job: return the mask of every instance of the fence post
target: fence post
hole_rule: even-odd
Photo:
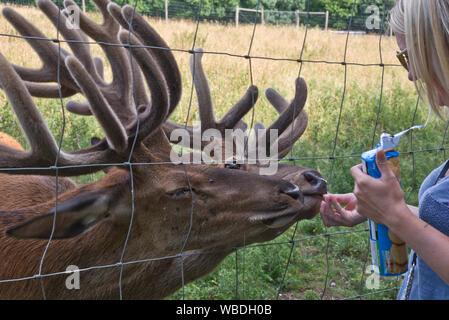
[[[295,17],[296,27],[299,28],[299,24],[300,20],[299,15],[299,10],[295,10]]]
[[[261,12],[261,22],[263,26],[264,24],[264,10],[262,7]]]
[[[168,22],[168,0],[165,0],[165,21]]]
[[[85,14],[86,11],[85,0],[82,0],[82,9]]]
[[[239,8],[240,7],[236,6],[235,21],[236,27],[238,27],[239,21]]]
[[[328,31],[329,13],[329,11],[326,11],[325,20],[325,31]]]

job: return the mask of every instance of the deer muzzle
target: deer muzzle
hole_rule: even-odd
[[[311,186],[307,190],[303,190],[303,194],[306,195],[323,195],[327,193],[327,181],[318,174],[312,171],[308,171],[303,174],[305,178],[310,185]]]

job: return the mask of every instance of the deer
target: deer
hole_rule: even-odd
[[[181,99],[182,84],[179,68],[169,47],[156,31],[130,6],[120,6],[107,0],[93,0],[103,17],[103,24],[97,24],[80,11],[80,29],[68,28],[66,13],[50,0],[38,0],[37,6],[57,28],[67,42],[71,52],[61,48],[12,8],[4,7],[2,12],[7,21],[23,36],[42,61],[41,69],[31,69],[12,64],[0,52],[0,88],[4,91],[30,146],[28,151],[13,142],[0,142],[0,299],[118,299],[123,297],[131,299],[162,299],[182,287],[181,277],[188,283],[210,272],[229,254],[240,246],[274,239],[298,220],[313,218],[319,211],[319,206],[326,189],[326,182],[316,170],[280,163],[278,172],[273,176],[260,175],[261,164],[176,164],[170,161],[171,152],[170,133],[179,126],[168,119]],[[81,93],[86,102],[68,101],[65,106],[68,111],[79,115],[94,116],[104,133],[104,138],[88,148],[72,151],[61,150],[32,98],[67,98]],[[270,127],[281,131],[278,141],[282,155],[288,154],[292,141],[298,140],[306,128],[307,116],[303,109],[307,94],[305,80],[297,79],[295,97],[289,105],[274,89],[266,93],[281,116]],[[204,127],[245,128],[242,117],[252,108],[257,95],[257,87],[251,86],[246,93],[218,123],[211,116]],[[91,56],[88,41],[89,37],[100,44],[111,66],[112,81],[108,84],[104,79],[102,59]],[[69,291],[65,285],[67,267],[74,265],[81,269],[81,289]],[[69,177],[97,172],[108,168],[103,178],[85,185],[76,185]],[[195,84],[199,98],[209,98],[206,77],[199,77]],[[211,103],[200,103],[200,114],[213,114]],[[195,72],[201,74],[201,59],[196,59]],[[65,7],[76,8],[74,1],[65,0]]]

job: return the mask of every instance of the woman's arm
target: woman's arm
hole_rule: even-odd
[[[417,217],[408,207],[395,209],[390,218],[385,221],[385,224],[396,234],[408,244],[429,266],[435,273],[437,273],[444,282],[449,285],[449,238],[438,230]]]
[[[419,208],[414,206],[408,205],[408,207],[413,214],[417,217],[419,217]]]
[[[357,200],[357,212],[376,222],[387,225],[393,232],[407,243],[429,266],[436,273],[449,285],[449,237],[448,237],[417,217],[417,208],[409,206],[405,203],[403,192],[396,178],[388,165],[385,154],[382,150],[377,153],[376,158],[377,164],[382,175],[380,179],[376,179],[369,176],[362,172],[360,165],[351,168],[351,174],[355,181],[354,193]]]

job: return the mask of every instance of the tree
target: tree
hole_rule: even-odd
[[[394,5],[395,0],[304,0],[309,2],[310,11],[329,11],[330,19],[329,23],[330,27],[340,29],[346,29],[348,26],[349,20],[352,14],[353,14],[351,29],[358,29],[367,30],[367,20],[371,15],[375,14],[380,21],[384,21],[385,24],[374,30],[376,31],[385,30],[387,22],[387,17],[388,13]],[[368,31],[373,31],[372,29],[368,29]]]
[[[386,31],[388,27],[388,19],[389,13],[395,4],[396,0],[359,0],[359,11],[366,16],[366,19],[371,19],[371,21],[367,20],[366,22],[368,31],[373,31],[373,29],[369,28],[369,23],[373,24],[373,17],[378,16],[379,25],[374,26],[380,31]]]
[[[319,11],[320,12],[328,11],[330,18],[329,25],[334,28],[341,29],[346,29],[353,10],[354,0],[307,0],[310,1],[309,7],[310,5],[309,11],[315,12]],[[354,8],[354,15],[357,11],[357,5]]]
[[[210,20],[225,22],[232,22],[235,17],[235,6],[254,9],[258,7],[265,10],[265,21],[276,23],[294,23],[295,19],[294,11],[324,12],[329,11],[329,27],[340,29],[347,29],[349,20],[353,12],[351,29],[356,30],[378,31],[386,30],[388,22],[388,13],[396,1],[392,0],[168,0],[168,12],[170,18]],[[120,5],[128,4],[135,5],[138,12],[151,16],[165,17],[165,0],[113,0]],[[324,26],[324,16],[309,16],[305,19],[301,17],[301,21],[306,22],[312,26]],[[93,10],[94,6],[92,1],[86,0],[87,10]],[[369,28],[368,22],[376,18],[376,28]],[[198,10],[201,2],[201,13],[198,17]],[[61,4],[64,0],[52,0]],[[83,0],[75,0],[79,5]],[[379,25],[381,21],[385,21],[383,25]],[[246,20],[254,21],[252,17]],[[8,0],[0,0],[2,2]]]

